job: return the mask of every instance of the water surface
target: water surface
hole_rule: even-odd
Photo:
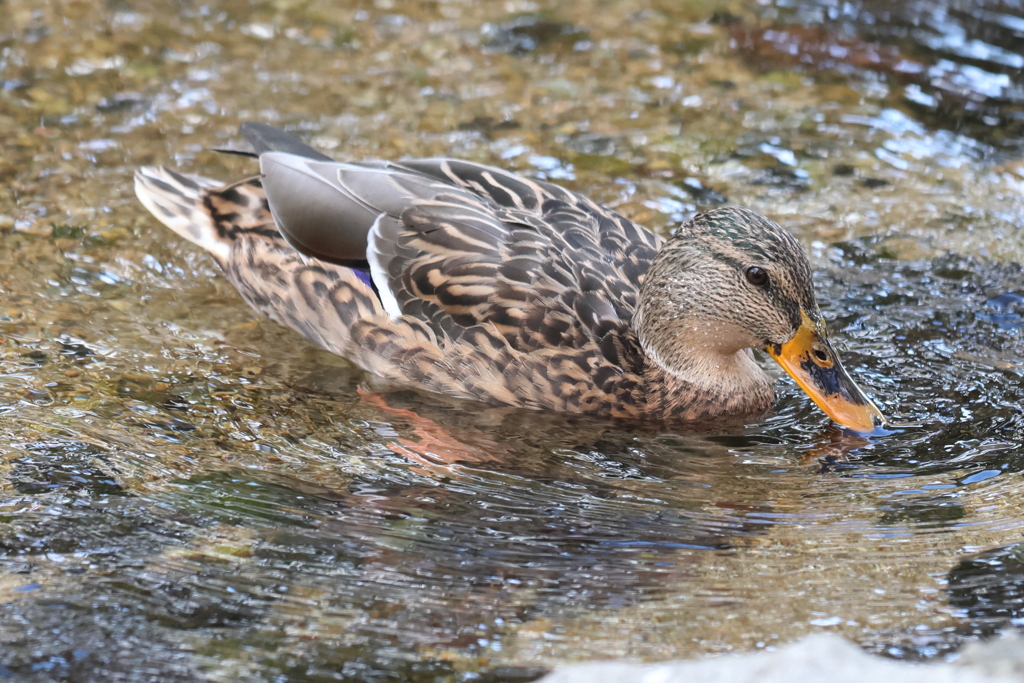
[[[1024,347],[1022,96],[1023,9],[1015,2],[828,3],[583,2],[212,2],[0,2],[0,443],[0,675],[34,680],[413,681],[531,680],[559,662],[601,657],[664,658],[772,647],[818,630],[838,631],[874,651],[914,660],[942,657],[970,638],[1019,623]],[[250,118],[283,125],[339,159],[450,155],[501,165],[587,193],[664,233],[698,210],[725,203],[748,205],[792,229],[811,253],[823,309],[850,370],[903,430],[870,440],[841,433],[786,379],[776,411],[757,423],[673,431],[487,407],[399,391],[377,395],[364,374],[248,310],[209,258],[162,227],[134,201],[130,177],[136,165],[159,163],[225,180],[254,172],[251,162],[207,151],[237,141],[237,124]]]

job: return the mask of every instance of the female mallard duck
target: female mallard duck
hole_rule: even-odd
[[[667,240],[572,191],[480,164],[448,159],[339,163],[271,125],[245,122],[240,130],[258,155],[262,175],[226,184],[161,168],[142,168],[136,174],[136,193],[144,205],[169,228],[211,252],[244,299],[257,310],[372,373],[433,392],[499,404],[619,417],[693,420],[729,414],[761,414],[771,406],[775,396],[771,380],[754,361],[751,348],[764,348],[833,420],[857,431],[870,431],[884,422],[882,415],[843,369],[828,337],[814,296],[808,260],[795,238],[772,221],[742,208],[720,208],[695,216]]]

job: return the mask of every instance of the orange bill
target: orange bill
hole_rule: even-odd
[[[768,346],[767,351],[823,411],[833,420],[842,426],[858,432],[870,432],[886,424],[883,415],[851,378],[842,366],[827,337],[823,323],[812,321],[806,314],[802,313],[803,322],[794,337],[784,344]]]

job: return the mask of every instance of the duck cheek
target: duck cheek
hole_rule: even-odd
[[[883,415],[852,379],[840,363],[837,355],[828,340],[818,333],[817,327],[807,317],[792,339],[781,345],[769,344],[766,350],[822,410],[838,424],[859,432],[872,432],[876,427],[886,424]]]

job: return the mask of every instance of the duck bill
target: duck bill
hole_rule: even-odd
[[[814,322],[803,312],[803,323],[793,338],[781,345],[769,345],[767,351],[823,411],[839,425],[860,432],[870,432],[885,424],[884,416],[851,378],[841,364],[825,333],[823,324]]]

